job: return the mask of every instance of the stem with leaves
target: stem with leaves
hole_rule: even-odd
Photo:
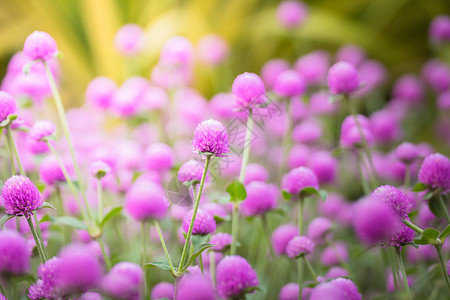
[[[31,218],[26,218],[26,219],[28,223],[34,239],[36,244],[36,247],[38,251],[41,261],[43,264],[47,261],[47,257],[42,242],[37,234],[35,227]]]

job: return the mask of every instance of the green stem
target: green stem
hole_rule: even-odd
[[[398,269],[397,262],[395,258],[395,251],[392,247],[390,250],[391,254],[391,270],[392,272],[395,289],[395,290],[399,290],[399,280],[398,276],[399,274]]]
[[[298,217],[298,221],[299,235],[303,235],[303,211],[304,209],[303,196],[299,195],[299,202]],[[303,265],[300,259],[297,260],[298,268],[298,278],[299,292],[298,299],[302,299],[302,291],[303,271]]]
[[[165,243],[164,238],[161,232],[161,230],[159,224],[157,220],[154,220],[154,223],[158,233],[159,238],[165,254],[167,260],[170,267],[172,271],[172,274],[175,274],[175,270],[173,265],[167,248]]]
[[[26,219],[28,223],[34,239],[36,244],[37,249],[42,263],[44,264],[47,260],[47,258],[44,247],[43,247],[42,243],[37,234],[33,222],[31,218],[28,218]]]
[[[261,218],[262,223],[266,239],[267,239],[268,244],[270,252],[276,275],[280,284],[281,284],[281,274],[278,269],[278,267],[276,261],[275,262],[276,257],[271,241],[270,236],[270,232],[265,214]]]
[[[186,240],[184,244],[182,253],[178,270],[177,271],[177,275],[181,275],[183,271],[184,263],[186,256],[188,252],[188,245],[189,245],[195,220],[197,213],[200,201],[200,198],[202,194],[208,168],[210,163],[211,158],[211,154],[206,156],[205,164],[200,183],[200,185],[194,204],[194,208],[193,213],[188,231],[186,236]]]
[[[215,287],[215,280],[216,282],[215,275],[215,253],[214,251],[210,251],[209,254],[209,268],[211,279],[213,286],[214,289]]]
[[[410,293],[410,291],[408,283],[405,269],[401,253],[400,247],[395,247],[395,249],[397,260],[398,265],[399,265],[402,276],[403,281],[405,290],[409,295]]]
[[[409,163],[406,163],[405,167],[405,171],[404,186],[405,189],[408,189],[410,185],[411,179],[411,167]]]
[[[101,224],[103,217],[103,205],[102,188],[101,179],[98,179],[97,182],[97,189],[98,207],[98,224]]]
[[[302,291],[303,273],[303,265],[301,260],[299,259],[297,260],[298,270],[298,282],[299,288],[298,299],[302,299]]]
[[[358,169],[360,177],[361,184],[365,195],[369,195],[371,193],[370,190],[368,183],[364,175],[362,166],[363,164],[363,159],[362,155],[359,150],[358,153]]]
[[[314,270],[309,262],[306,258],[305,255],[302,255],[301,257],[303,261],[310,273],[314,279],[314,281],[318,282],[317,281],[317,276]]]
[[[236,254],[236,250],[238,237],[239,217],[238,211],[239,205],[239,203],[235,202],[233,202],[232,205],[232,242],[230,250],[230,255],[234,255]]]
[[[204,272],[203,259],[201,253],[198,257],[199,261],[199,266],[202,274],[203,276]]]
[[[448,293],[450,294],[450,281],[449,277],[447,273],[446,264],[443,257],[441,249],[442,247],[442,245],[437,245],[435,246],[438,253],[440,264],[441,269],[447,286]]]
[[[144,220],[141,224],[141,232],[142,236],[141,238],[142,242],[141,255],[141,266],[145,264],[146,258],[147,248],[146,250],[147,244],[147,222],[145,221]]]
[[[111,263],[109,258],[105,250],[104,243],[100,236],[98,239],[98,242],[100,246],[101,250],[105,263],[106,266],[108,271],[111,269]]]
[[[1,280],[0,283],[0,292],[3,296],[7,296],[5,292],[1,283]]]
[[[244,147],[243,152],[243,156],[242,160],[240,173],[239,178],[239,180],[242,184],[244,181],[246,172],[246,168],[248,163],[250,152],[250,148],[252,132],[253,124],[254,123],[252,115],[252,110],[250,109],[248,113],[247,124],[246,130]]]
[[[404,224],[415,231],[420,234],[422,234],[424,230],[411,222],[405,219],[403,220],[403,224]]]
[[[10,141],[8,141],[8,137],[7,136],[7,140],[10,163],[10,174],[12,175],[16,174],[15,171],[14,155],[13,153],[12,146]]]
[[[20,158],[13,136],[12,131],[9,125],[7,127],[7,134],[8,144],[10,145],[12,152],[15,157],[15,159],[21,175],[26,176],[26,174],[22,164]],[[13,166],[14,165],[14,161],[12,161]]]
[[[304,228],[303,224],[304,206],[304,200],[302,196],[299,196],[299,204],[298,217],[298,221],[299,235],[303,235]]]
[[[447,222],[450,223],[450,216],[447,208],[442,197],[442,195],[439,195],[439,203],[443,212],[444,212]]]

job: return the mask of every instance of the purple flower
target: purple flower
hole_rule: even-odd
[[[212,215],[209,213],[201,209],[198,209],[194,223],[192,233],[194,235],[206,235],[212,233],[216,230],[216,224]],[[190,225],[193,213],[192,209],[184,218],[182,224],[183,229],[187,234]]]
[[[227,212],[223,206],[219,204],[213,202],[209,202],[209,203],[202,204],[201,209],[209,213],[214,217],[217,217],[221,219],[226,219],[227,217]],[[217,221],[216,219],[216,223],[220,223]]]
[[[168,170],[173,166],[174,162],[174,154],[171,148],[167,144],[161,143],[154,143],[148,147],[145,151],[144,155],[143,162],[145,166],[148,170],[153,170],[164,171]]]
[[[307,234],[308,237],[317,244],[323,244],[328,234],[330,233],[332,224],[331,221],[326,218],[322,217],[317,217],[311,221],[308,227]]]
[[[40,194],[38,189],[28,177],[21,175],[12,175],[4,184],[2,190],[2,194],[4,201],[4,206],[7,213],[11,215],[30,217],[36,209],[42,205],[43,201]]]
[[[437,43],[448,42],[450,41],[450,17],[447,15],[440,15],[436,17],[435,17],[432,22],[429,29],[429,35],[431,39],[432,40]]]
[[[126,24],[120,28],[116,34],[114,41],[114,44],[117,51],[124,55],[128,55],[129,56],[137,54],[142,50],[144,34],[143,29],[139,25],[135,24]]]
[[[245,175],[244,184],[248,184],[254,181],[261,181],[263,182],[268,180],[269,178],[269,174],[266,168],[263,166],[259,164],[248,164],[247,167]]]
[[[192,65],[195,54],[194,48],[191,42],[186,37],[180,36],[176,36],[169,39],[164,45],[161,51],[160,58],[160,63],[165,64],[171,66],[177,66],[175,65],[183,66],[187,66]]]
[[[103,177],[111,171],[111,167],[105,162],[101,160],[94,160],[89,166],[89,171],[91,175],[91,176],[99,178],[99,179]]]
[[[435,153],[427,156],[424,160],[419,171],[418,176],[419,181],[430,186],[434,189],[441,188],[444,193],[450,189],[450,160],[445,156],[439,153]]]
[[[278,299],[281,300],[298,300],[299,287],[297,283],[289,283],[285,285],[284,285],[280,291],[280,293]]]
[[[321,261],[323,265],[328,266],[338,265],[341,261],[348,261],[348,252],[347,247],[344,243],[340,242],[339,242],[334,245],[326,248],[325,248],[321,256]],[[344,276],[348,276],[346,275],[341,275]],[[335,276],[338,277],[340,276]]]
[[[312,170],[317,176],[319,183],[333,183],[337,174],[338,164],[338,160],[334,157],[327,151],[316,151],[311,157],[309,162],[309,166]]]
[[[184,183],[186,182],[190,182],[195,181],[193,182],[200,183],[204,168],[204,164],[203,164],[199,161],[192,159],[183,164],[180,168],[178,172],[178,176],[177,177],[179,181]],[[208,179],[208,175],[207,173],[207,177]]]
[[[174,296],[174,286],[172,283],[166,282],[160,282],[154,286],[151,292],[151,299],[157,300],[159,299],[163,299],[168,298],[166,299],[172,300]]]
[[[238,75],[235,79],[232,86],[232,92],[234,96],[236,103],[236,108],[240,110],[245,110],[253,108],[255,105],[262,104],[265,100],[265,90],[264,83],[260,77],[256,74],[252,73],[245,72],[245,73]]]
[[[27,37],[25,41],[23,51],[26,56],[32,60],[40,59],[46,61],[54,57],[58,51],[56,42],[48,33],[40,31],[35,31]]]
[[[360,85],[359,77],[358,76],[358,72],[355,67],[351,64],[346,62],[340,61],[332,66],[329,70],[327,78],[329,89],[332,94],[349,94],[355,91]]]
[[[304,93],[306,88],[306,83],[302,76],[296,71],[291,70],[287,70],[278,75],[273,88],[275,92],[279,95],[283,97],[292,97],[300,95]]]
[[[212,66],[218,65],[226,60],[229,54],[229,46],[224,38],[216,34],[210,34],[203,36],[200,40],[198,44],[199,58],[204,62]]]
[[[222,157],[229,152],[229,143],[227,131],[221,122],[211,119],[210,120],[204,121],[197,126],[194,132],[194,136],[192,140],[192,144],[194,152],[198,152],[200,154],[210,154],[215,156]]]
[[[42,288],[44,296],[51,299],[58,298],[62,296],[62,292],[58,284],[59,276],[59,266],[61,262],[61,259],[57,257],[52,257],[54,258],[49,259],[46,263],[40,266],[38,270],[38,276],[43,280]]]
[[[358,94],[364,95],[372,91],[380,85],[386,80],[387,76],[387,72],[385,66],[378,61],[372,60],[366,60],[361,63],[358,68],[360,79],[364,84],[358,92]]]
[[[329,282],[323,283],[319,285],[313,290],[311,295],[310,300],[321,300],[325,299],[344,300],[360,300],[362,299],[355,284],[349,279],[343,278],[338,278]]]
[[[335,101],[337,102],[330,103],[329,98],[330,98],[330,94],[328,92],[324,91],[320,91],[312,94],[311,93],[310,100],[310,108],[313,113],[319,115],[332,115],[336,113],[338,109],[339,105],[339,102]]]
[[[43,290],[43,281],[40,279],[38,279],[33,285],[32,284],[28,290],[28,297],[32,300],[40,300],[45,298],[45,296]]]
[[[344,119],[341,127],[340,144],[342,147],[349,148],[353,148],[357,146],[362,144],[361,135],[359,130],[356,125],[354,116],[349,116]],[[357,117],[359,125],[360,125],[363,136],[367,143],[369,147],[373,144],[374,139],[372,130],[370,122],[366,117],[362,115],[358,115]]]
[[[117,89],[117,85],[112,79],[105,77],[95,77],[89,84],[86,90],[85,95],[86,101],[102,109],[106,109],[110,107],[115,93]]]
[[[343,277],[348,277],[349,275],[348,271],[345,269],[341,267],[335,267],[337,266],[330,268],[325,277],[328,279]]]
[[[314,51],[301,57],[296,61],[295,66],[296,71],[300,73],[308,85],[311,84],[320,84],[324,82],[328,71],[329,65],[329,57],[327,53],[323,51]]]
[[[103,278],[102,283],[102,287],[104,292],[113,298],[126,299],[140,299],[140,291],[143,283],[144,273],[141,267],[135,263],[127,262],[120,262],[114,266],[108,274]]]
[[[95,292],[85,292],[87,293],[83,293],[79,298],[74,298],[74,300],[101,300],[103,299],[101,295],[99,293]]]
[[[415,231],[409,227],[402,223],[401,222],[400,226],[395,233],[390,237],[389,242],[388,242],[390,246],[395,246],[399,247],[410,243],[414,241],[415,235]],[[409,217],[405,217],[407,221],[410,221]]]
[[[424,93],[425,93],[422,81],[415,75],[410,74],[406,74],[397,79],[393,88],[393,96],[395,99],[409,105],[415,105],[421,103],[424,99]]]
[[[209,243],[215,245],[215,246],[210,248],[211,250],[218,251],[224,251],[227,247],[231,245],[232,241],[232,237],[231,235],[227,233],[222,233],[220,232],[212,236],[211,237]]]
[[[31,254],[26,239],[19,234],[16,231],[4,230],[0,232],[0,273],[4,273],[16,275],[20,275],[25,274],[29,271],[30,267],[30,256]]]
[[[445,111],[449,111],[450,109],[450,88],[449,90],[440,94],[437,99],[437,107],[441,110]]]
[[[382,144],[387,144],[395,141],[399,139],[403,132],[400,121],[393,111],[387,109],[383,109],[373,113],[370,117],[370,122],[373,135],[376,142]]]
[[[305,3],[298,1],[287,0],[289,1],[283,1],[278,5],[276,13],[277,19],[279,23],[283,26],[288,29],[292,29],[296,27],[301,25],[305,20],[308,14],[308,8]]]
[[[216,297],[212,283],[209,276],[204,276],[200,274],[189,274],[184,276],[180,281],[178,293],[176,299],[181,300],[195,300],[199,299],[206,300],[215,300]]]
[[[286,248],[290,240],[299,234],[298,227],[290,224],[286,224],[280,226],[276,229],[273,231],[271,239],[272,245],[276,254],[281,255],[286,254]]]
[[[318,180],[316,175],[313,171],[303,166],[292,170],[287,174],[283,176],[282,181],[282,188],[292,194],[295,195],[299,194],[303,188],[308,187],[312,187],[316,189],[320,189],[319,188]]]
[[[438,60],[434,59],[427,62],[422,69],[422,75],[425,80],[433,89],[437,93],[442,93],[448,90],[450,86],[450,67],[444,63]]]
[[[273,87],[278,76],[285,71],[289,70],[290,66],[289,62],[283,59],[271,59],[264,64],[261,70],[261,76],[265,84],[269,89],[273,88]]]
[[[226,298],[245,294],[247,289],[257,287],[259,283],[256,272],[246,260],[239,256],[236,255],[232,256],[228,256],[221,260],[217,267],[216,273],[217,279],[217,289],[221,297]]]
[[[419,152],[417,146],[411,143],[407,142],[403,142],[396,148],[395,152],[395,156],[400,160],[408,164],[415,160],[419,156]]]
[[[300,144],[298,145],[293,146],[288,155],[288,165],[290,169],[292,169],[297,168],[302,166],[306,166],[311,154],[311,150],[309,147],[305,145]]]
[[[317,142],[317,141],[322,135],[322,130],[321,125],[317,122],[313,120],[308,120],[299,124],[293,129],[292,138],[295,142],[302,143],[312,143]]]
[[[130,187],[125,196],[125,209],[136,221],[143,221],[151,219],[158,219],[162,218],[166,215],[169,205],[170,205],[164,194],[163,189],[157,184],[151,182],[137,181]]]
[[[39,172],[40,178],[43,182],[49,185],[52,185],[58,182],[65,182],[66,180],[58,160],[55,156],[51,155],[49,155],[43,159],[39,168]],[[70,166],[66,165],[65,168],[70,170],[67,171],[70,173],[71,169],[67,168]]]
[[[4,91],[0,91],[0,123],[7,119],[9,115],[12,115],[17,113],[18,107],[16,102],[10,94]]]
[[[277,205],[277,200],[278,190],[276,185],[266,183],[258,181],[254,181],[247,185],[246,186],[247,198],[239,205],[244,215],[249,216],[262,215],[269,211],[274,209]]]
[[[289,242],[286,248],[286,253],[288,257],[293,258],[297,258],[302,255],[307,255],[311,253],[314,249],[315,245],[313,241],[309,238],[305,236],[297,236],[292,239]]]
[[[366,54],[364,50],[359,46],[354,44],[346,44],[348,45],[344,45],[337,51],[336,56],[337,60],[346,62],[356,67],[366,59]]]
[[[413,203],[406,194],[394,187],[389,185],[385,185],[379,187],[375,189],[371,196],[371,199],[382,201],[388,205],[401,220],[406,217],[408,213],[410,213],[413,207]]]
[[[36,141],[40,141],[53,135],[56,129],[56,127],[54,123],[50,121],[46,120],[42,120],[44,121],[39,121],[35,123],[31,129],[29,130],[28,135],[30,137],[34,140]]]

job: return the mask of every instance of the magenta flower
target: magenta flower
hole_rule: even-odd
[[[382,244],[388,244],[391,246],[395,246],[400,247],[404,245],[406,245],[414,241],[415,235],[415,231],[409,227],[402,223],[401,223],[399,229],[398,227],[397,232],[390,237],[389,241],[388,241]],[[409,217],[404,218],[408,221],[410,221]]]
[[[344,120],[341,127],[340,144],[342,147],[349,148],[353,148],[362,144],[361,135],[356,125],[355,118],[352,116],[347,116]],[[370,122],[366,117],[362,115],[358,115],[357,118],[360,125],[362,133],[369,147],[373,145],[374,139],[372,129]]]
[[[330,266],[337,265],[342,261],[346,262],[347,260],[348,262],[348,252],[347,247],[345,243],[339,242],[334,245],[330,247],[325,248],[322,253],[321,258],[321,263],[326,266]],[[348,276],[346,275],[340,275],[343,276]],[[337,276],[335,277],[339,277],[341,276]]]
[[[59,182],[65,182],[66,180],[57,158],[53,155],[49,155],[43,159],[39,168],[39,172],[40,178],[43,182],[49,185],[55,184]],[[69,175],[72,170],[71,166],[66,165],[65,168],[68,169]]]
[[[427,156],[423,162],[419,171],[418,176],[419,181],[430,186],[434,189],[441,188],[444,193],[450,189],[450,160],[445,156],[439,153],[435,153]]]
[[[364,50],[359,46],[354,44],[346,44],[339,48],[336,54],[336,57],[338,61],[343,61],[349,63],[354,66],[357,67],[366,59],[366,54]]]
[[[296,145],[292,147],[292,148],[288,154],[288,167],[291,169],[297,168],[302,166],[306,166],[310,157],[311,153],[311,149],[308,146],[300,144],[301,145]]]
[[[6,120],[10,114],[11,115],[16,114],[18,110],[18,107],[16,102],[10,94],[4,91],[0,91],[0,123]]]
[[[137,54],[142,50],[144,34],[143,29],[139,25],[135,24],[126,24],[120,28],[116,34],[114,41],[114,45],[117,51],[124,55],[130,56]]]
[[[61,262],[61,259],[57,257],[54,257],[50,259],[44,264],[38,268],[38,275],[43,281],[42,287],[43,293],[45,297],[50,299],[57,298],[61,297],[63,295],[59,285],[58,286],[59,274],[59,266]]]
[[[201,179],[203,173],[204,165],[199,161],[192,159],[183,164],[180,168],[178,172],[178,176],[177,177],[179,181],[184,183],[187,182],[195,182],[200,183]],[[208,175],[207,173],[207,177],[208,179]]]
[[[25,238],[15,231],[6,230],[2,230],[0,233],[0,273],[15,275],[21,275],[25,274],[29,272],[30,266],[30,260],[31,252],[29,247]]]
[[[199,42],[198,45],[199,58],[204,62],[212,66],[218,65],[223,62],[228,58],[229,52],[229,46],[225,39],[219,35],[213,34],[209,34],[202,37]]]
[[[329,65],[329,54],[323,51],[315,51],[308,54],[304,55],[297,60],[295,64],[295,68],[301,75],[304,79],[308,85],[311,84],[320,84],[324,82],[328,71]]]
[[[32,60],[40,59],[45,61],[49,60],[55,56],[58,52],[57,45],[55,41],[48,33],[40,31],[35,31],[27,37],[25,41],[23,51],[26,56]]]
[[[212,233],[216,230],[216,224],[212,215],[209,213],[201,209],[198,209],[196,217],[194,223],[192,231],[192,235],[206,235]],[[182,225],[184,232],[188,233],[193,213],[193,209],[184,217]]]
[[[27,296],[32,300],[40,300],[45,298],[45,296],[43,290],[43,281],[40,279],[38,279],[34,284],[29,287]]]
[[[268,180],[269,178],[269,174],[267,170],[263,165],[259,164],[248,164],[247,167],[244,182],[244,184],[248,184],[254,181],[260,181],[264,182]]]
[[[388,144],[393,142],[397,140],[401,137],[403,132],[400,120],[393,111],[387,109],[383,109],[373,113],[370,117],[370,122],[373,136],[375,141],[380,144]]]
[[[329,152],[325,151],[317,151],[310,157],[309,166],[312,171],[317,175],[318,180],[320,184],[325,183],[333,183],[336,177],[338,169],[338,160],[334,157]]]
[[[271,242],[274,249],[274,251],[277,255],[281,255],[286,254],[286,248],[290,240],[292,239],[299,234],[298,229],[298,227],[290,224],[286,224],[280,226],[272,232]]]
[[[332,225],[331,221],[326,218],[322,217],[318,217],[314,219],[310,222],[310,223],[307,230],[307,235],[314,243],[319,244],[324,244],[326,238],[329,233],[330,233]]]
[[[212,283],[209,276],[204,275],[195,273],[186,275],[180,281],[178,293],[176,299],[181,300],[195,300],[199,299],[206,300],[215,300],[216,297]]]
[[[292,239],[289,242],[286,248],[286,253],[288,257],[293,258],[297,258],[302,255],[307,255],[311,253],[314,249],[315,245],[313,241],[309,238],[305,236],[297,236]]]
[[[216,251],[223,251],[228,248],[227,247],[231,245],[232,241],[232,237],[231,235],[227,233],[223,233],[219,232],[220,233],[215,234],[212,236],[211,237],[209,243],[215,245],[215,246],[210,248],[211,250]]]
[[[127,262],[120,262],[113,267],[107,275],[103,278],[102,283],[102,288],[104,292],[113,298],[124,299],[140,299],[140,292],[142,285],[144,281],[144,273],[141,267],[135,263]]]
[[[202,155],[212,155],[222,157],[229,152],[229,145],[228,134],[226,129],[221,122],[211,119],[210,120],[204,121],[197,126],[194,132],[194,136],[192,140],[193,151],[198,153]]]
[[[136,221],[143,221],[151,219],[158,219],[162,218],[166,215],[169,205],[170,205],[164,194],[163,189],[157,184],[150,182],[138,181],[131,186],[125,196],[125,209]]]
[[[320,124],[314,120],[307,120],[295,126],[292,133],[292,139],[296,142],[304,144],[308,143],[309,144],[315,143],[316,142],[321,138],[322,134],[322,128]]]
[[[86,90],[85,95],[86,101],[102,109],[106,109],[110,107],[115,93],[117,89],[117,85],[112,79],[105,77],[95,77],[89,84]]]
[[[331,94],[350,94],[354,92],[360,85],[359,77],[358,76],[358,72],[355,67],[351,64],[347,62],[340,61],[332,66],[329,70],[327,77],[328,84]]]
[[[148,147],[145,151],[144,156],[144,162],[145,167],[149,170],[165,171],[170,169],[174,163],[174,154],[171,148],[167,144],[161,143],[154,143]]]
[[[221,260],[217,267],[216,273],[217,279],[217,289],[221,297],[225,298],[242,295],[246,293],[246,289],[257,287],[259,283],[256,272],[246,260],[239,256],[235,255],[233,256],[228,256]]]
[[[42,205],[43,201],[40,194],[38,189],[28,177],[21,175],[12,175],[4,184],[2,190],[2,194],[4,201],[4,206],[7,213],[11,215],[30,217],[36,209]]]
[[[275,185],[262,182],[258,181],[254,181],[247,185],[246,186],[247,198],[240,204],[240,208],[244,215],[248,216],[263,215],[267,212],[274,209],[277,205],[277,201],[278,189]]]
[[[362,298],[358,291],[356,286],[350,279],[342,278],[338,278],[329,282],[323,283],[314,288],[311,294],[310,300],[321,300],[325,299],[346,300],[361,300]]]
[[[283,97],[292,97],[300,95],[304,93],[306,88],[306,83],[302,76],[296,71],[291,70],[287,70],[278,75],[275,81],[274,88],[273,86],[274,92]]]
[[[326,273],[325,277],[328,279],[343,277],[349,277],[348,271],[345,269],[344,268],[335,266],[335,267],[330,268],[328,272]]]
[[[281,288],[278,299],[281,300],[296,300],[298,299],[299,287],[297,283],[288,283]]]
[[[393,96],[396,100],[409,105],[416,105],[421,103],[424,99],[425,90],[422,82],[416,75],[410,74],[406,74],[397,79],[393,88]]]
[[[36,141],[41,141],[45,138],[47,138],[51,137],[54,133],[56,129],[56,127],[54,123],[50,121],[46,120],[42,120],[44,121],[39,121],[35,123],[31,129],[29,130],[28,135],[31,138]]]
[[[161,63],[169,65],[173,65],[188,66],[192,64],[194,59],[195,53],[194,48],[191,42],[186,38],[182,36],[176,36],[169,39],[164,45],[161,51],[160,58]]]
[[[285,71],[289,70],[290,66],[289,62],[283,59],[271,59],[264,64],[261,70],[261,76],[267,88],[272,89],[278,76]]]
[[[257,105],[262,104],[265,100],[265,88],[264,83],[260,77],[256,74],[252,73],[245,72],[245,73],[238,75],[235,79],[232,86],[232,92],[234,96],[236,103],[236,108],[240,110],[245,110],[250,109]]]
[[[163,299],[167,299],[172,300],[174,297],[174,286],[172,283],[166,282],[160,282],[154,286],[151,292],[151,299],[156,299],[154,300]]]
[[[283,176],[282,181],[282,188],[292,194],[295,195],[299,194],[303,188],[308,187],[312,187],[316,189],[320,189],[319,188],[318,180],[316,175],[313,171],[308,168],[302,166],[292,170],[287,174]]]
[[[291,1],[282,1],[279,5],[276,12],[277,19],[279,23],[283,26],[288,29],[292,29],[296,27],[301,25],[305,20],[308,15],[308,8],[305,3],[298,1]]]
[[[89,171],[90,175],[94,177],[101,178],[103,177],[111,171],[111,167],[105,162],[101,160],[94,160],[89,166]]]
[[[379,187],[375,189],[370,198],[374,200],[382,201],[387,204],[400,219],[404,219],[411,211],[413,207],[413,203],[409,197],[406,194],[394,187],[389,185],[385,185]]]
[[[450,40],[450,16],[446,15],[440,15],[436,17],[435,17],[432,22],[429,29],[429,35],[432,41],[436,42],[437,43],[449,42]]]

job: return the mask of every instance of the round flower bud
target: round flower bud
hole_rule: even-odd
[[[144,154],[144,164],[148,170],[153,170],[164,171],[169,170],[173,166],[174,162],[174,154],[171,148],[167,144],[161,143],[155,143],[147,147]]]
[[[265,88],[264,83],[260,77],[256,74],[252,73],[245,72],[245,73],[238,75],[235,79],[232,86],[232,92],[234,96],[236,103],[236,109],[242,110],[251,109],[253,106],[261,104],[265,101]]]
[[[349,94],[355,91],[360,85],[359,77],[358,76],[358,72],[355,67],[351,64],[347,62],[340,61],[332,66],[329,70],[327,77],[328,84],[331,94]]]
[[[310,299],[311,300],[333,299],[338,300],[361,300],[362,298],[358,291],[356,286],[350,279],[342,278],[338,278],[328,282],[326,282],[319,285],[313,290]]]
[[[221,297],[226,298],[242,295],[247,288],[257,287],[259,283],[256,272],[246,260],[239,256],[235,255],[233,256],[227,256],[219,262],[216,272],[217,284],[217,289]]]
[[[282,188],[292,194],[296,195],[301,192],[302,189],[306,187],[312,187],[316,189],[320,189],[319,188],[318,180],[316,175],[313,171],[303,166],[292,170],[287,174],[283,176],[282,181]]]
[[[280,226],[272,232],[271,242],[274,249],[274,251],[277,255],[281,255],[286,254],[286,248],[290,240],[299,234],[298,227],[290,224],[286,224]]]
[[[314,243],[311,239],[305,236],[297,236],[292,239],[289,242],[286,248],[286,252],[288,257],[293,258],[297,258],[302,255],[307,255],[311,253],[314,249],[315,244]]]
[[[31,257],[30,249],[25,238],[15,231],[6,230],[2,230],[0,233],[0,273],[3,273],[15,275],[20,275],[28,273],[30,268],[30,255]]]
[[[410,74],[406,74],[397,79],[393,88],[393,98],[404,103],[413,105],[420,104],[424,99],[424,93],[425,93],[423,84],[421,80],[415,75]]]
[[[320,84],[324,82],[328,71],[329,65],[329,58],[327,53],[323,51],[315,51],[308,54],[304,55],[297,60],[295,64],[295,68],[305,80],[307,84]]]
[[[18,110],[18,107],[16,102],[10,94],[4,91],[0,91],[0,123],[6,120],[10,114],[11,115],[16,114]]]
[[[44,120],[43,121],[39,121],[35,123],[31,129],[29,130],[28,135],[30,137],[34,140],[36,141],[40,141],[53,135],[56,129],[56,127],[54,123],[50,121]]]
[[[140,299],[140,292],[142,285],[144,281],[144,273],[141,267],[135,263],[127,262],[120,262],[113,267],[107,275],[103,278],[102,283],[102,288],[105,293],[113,298],[124,299]]]
[[[111,171],[111,169],[109,165],[103,161],[99,160],[96,160],[90,164],[89,169],[91,176],[95,177],[99,179],[103,178],[105,175]]]
[[[281,288],[280,293],[278,299],[281,300],[298,300],[299,287],[297,283],[288,283]]]
[[[419,181],[430,186],[434,189],[441,188],[445,192],[450,189],[450,160],[445,156],[439,153],[435,153],[427,156],[424,160],[419,171],[418,176]]]
[[[142,50],[144,34],[143,29],[139,25],[135,24],[126,24],[120,28],[116,34],[114,41],[114,45],[117,51],[124,55],[133,55],[137,54]]]
[[[356,67],[362,62],[366,59],[366,54],[364,50],[359,46],[354,44],[346,44],[348,45],[344,45],[337,51],[336,56],[337,60],[346,62]]]
[[[345,244],[341,242],[339,242],[334,245],[326,248],[325,248],[321,256],[321,261],[323,265],[328,266],[338,265],[341,261],[345,262],[348,261],[348,252],[347,248]],[[342,275],[345,276],[347,275]]]
[[[290,67],[289,62],[283,59],[271,59],[264,64],[261,70],[261,76],[267,88],[272,89],[278,76],[285,71],[289,70]]]
[[[160,282],[154,286],[151,292],[151,299],[157,300],[160,299],[167,299],[172,300],[174,297],[174,286],[172,283],[166,282]]]
[[[328,279],[343,277],[349,277],[349,274],[347,270],[341,267],[335,267],[337,266],[330,268],[331,269],[327,272],[325,277]]]
[[[39,172],[40,178],[43,182],[49,185],[52,185],[58,182],[65,182],[66,180],[61,168],[58,160],[55,156],[51,155],[49,155],[43,159],[39,168]],[[66,165],[65,168],[68,169],[69,165]],[[71,169],[67,171],[70,173]]]
[[[274,91],[280,96],[285,97],[292,97],[300,95],[304,93],[306,88],[306,83],[302,76],[296,71],[291,70],[287,70],[278,75],[275,81],[274,87]]]
[[[192,231],[192,235],[206,235],[212,233],[216,230],[216,224],[211,214],[201,209],[198,209],[196,217],[194,223]],[[187,234],[190,225],[193,213],[192,209],[184,218],[182,224],[183,229]]]
[[[40,279],[38,279],[34,284],[29,287],[27,296],[32,300],[40,300],[45,298],[45,296],[43,290],[43,284],[44,282]],[[0,298],[1,300],[1,295]]]
[[[263,182],[268,180],[269,178],[269,174],[265,167],[259,164],[248,164],[247,167],[245,175],[244,184],[248,184],[254,181],[261,181]]]
[[[440,15],[436,17],[435,17],[431,23],[429,30],[429,35],[431,39],[432,40],[437,43],[448,42],[450,41],[450,16],[446,15]]]
[[[161,51],[160,58],[160,62],[164,64],[173,65],[188,66],[192,64],[194,59],[194,48],[190,40],[182,36],[176,36],[169,39],[164,45]]]
[[[292,139],[296,142],[303,144],[309,143],[309,144],[317,142],[321,137],[322,135],[322,129],[319,123],[313,120],[309,120],[301,123],[294,127],[292,134]]]
[[[40,59],[46,61],[54,57],[58,51],[56,42],[48,33],[40,31],[35,31],[27,37],[25,41],[23,51],[26,56],[32,60]]]
[[[59,298],[63,295],[59,285],[58,286],[59,274],[59,266],[61,262],[61,259],[57,257],[54,257],[50,259],[44,264],[38,268],[38,276],[43,280],[42,290],[45,297],[50,299]]]
[[[43,201],[40,194],[38,189],[28,177],[21,175],[14,175],[4,182],[2,189],[2,193],[5,210],[8,214],[13,215],[20,216],[24,216],[27,218],[34,214],[32,212],[42,205]]]
[[[413,207],[413,203],[409,197],[406,194],[394,187],[389,185],[385,185],[379,187],[375,189],[371,196],[371,199],[382,201],[388,205],[400,219],[404,219],[408,213],[410,213]]]
[[[217,251],[223,251],[228,248],[227,247],[231,245],[232,241],[232,237],[230,234],[226,233],[218,233],[212,236],[211,237],[209,243],[215,245],[215,246],[210,248],[210,250]]]
[[[338,160],[332,156],[329,152],[325,151],[319,151],[314,153],[311,157],[309,162],[309,166],[312,170],[317,176],[319,183],[331,183],[334,181],[337,174],[338,164]]]
[[[371,127],[374,139],[377,143],[382,144],[388,144],[397,140],[401,137],[402,133],[402,127],[398,118],[393,111],[387,109],[383,109],[373,113],[370,118]]]
[[[178,176],[177,177],[180,182],[190,182],[192,181],[199,182],[201,181],[202,173],[203,175],[204,166],[201,162],[193,159],[191,159],[183,164],[180,168],[178,172]],[[208,179],[208,175],[207,173],[207,177]]]
[[[89,84],[86,90],[85,97],[88,102],[102,109],[106,109],[110,107],[115,93],[117,89],[117,85],[112,79],[105,77],[95,77]]]
[[[280,24],[284,27],[288,29],[292,29],[296,27],[301,25],[305,20],[308,14],[308,8],[305,3],[298,1],[286,0],[288,1],[282,1],[278,6],[276,13],[277,19]]]
[[[131,186],[125,196],[125,209],[136,221],[143,221],[151,219],[159,219],[165,216],[169,206],[170,205],[165,196],[164,192],[160,186],[154,183],[150,182],[138,181]]]
[[[307,235],[313,242],[318,244],[322,244],[325,242],[326,236],[326,235],[330,233],[332,224],[331,221],[323,217],[317,217],[311,221],[308,227],[307,234]]]
[[[199,42],[198,47],[199,54],[199,58],[206,63],[213,66],[217,65],[221,63],[227,59],[229,52],[229,47],[227,43],[221,36],[214,34],[208,34],[210,35],[203,36]]]
[[[194,136],[192,140],[193,151],[202,154],[210,154],[215,156],[222,157],[229,152],[229,145],[228,134],[226,129],[221,122],[211,119],[210,120],[204,121],[197,126],[194,132]]]
[[[240,204],[240,208],[245,216],[249,216],[262,215],[269,211],[274,209],[277,205],[277,201],[278,190],[276,185],[266,183],[257,181],[254,181],[247,185],[246,186],[247,198]]]
[[[382,243],[384,244],[388,244],[391,246],[395,246],[400,247],[406,245],[414,241],[415,235],[415,231],[409,227],[402,223],[401,223],[399,228],[395,234],[391,236],[388,242]],[[410,221],[409,217],[404,218],[408,221]]]
[[[180,282],[178,292],[176,299],[181,300],[195,300],[199,299],[206,300],[215,300],[216,297],[212,283],[209,277],[205,275],[194,273],[193,275],[192,273],[184,276]]]

